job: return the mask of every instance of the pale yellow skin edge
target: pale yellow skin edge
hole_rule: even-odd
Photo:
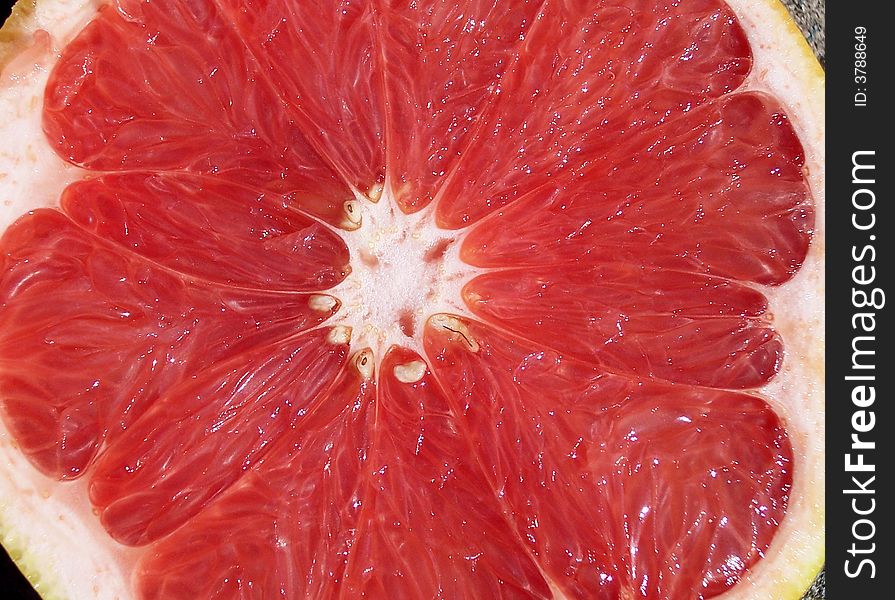
[[[742,583],[719,598],[723,600],[745,599],[798,600],[824,564],[823,433],[823,309],[818,314],[777,320],[777,325],[784,321],[792,325],[780,331],[786,341],[789,367],[765,390],[772,395],[783,393],[796,398],[795,407],[782,407],[781,413],[788,421],[797,453],[813,457],[812,463],[797,469],[794,502],[787,519],[792,528],[782,527],[768,555]],[[761,43],[766,39],[779,55],[787,56],[786,86],[754,74],[752,88],[770,90],[784,102],[805,146],[810,182],[815,197],[818,220],[812,249],[804,268],[793,282],[768,292],[774,314],[783,315],[806,300],[823,307],[824,202],[823,193],[824,170],[823,127],[825,74],[785,7],[776,0],[728,0],[746,28],[756,56],[756,71],[761,70]],[[10,517],[7,497],[0,499],[0,539],[24,574],[46,600],[82,596],[45,566],[59,561],[45,559],[55,553],[31,552],[27,519],[23,524]],[[30,47],[33,33],[40,25],[36,0],[19,0],[0,32],[0,71]],[[56,484],[34,473],[29,482],[10,482],[16,488],[32,494]],[[0,467],[9,466],[12,447],[4,426],[0,422]],[[57,5],[72,5],[80,13],[97,4],[92,0],[53,0]],[[87,536],[99,526],[90,515],[83,515],[88,523],[75,527]],[[100,579],[115,578],[123,585],[121,574],[112,568],[108,574],[97,573]],[[75,487],[53,500],[65,504],[65,495],[77,493]],[[103,597],[127,598],[123,589]],[[125,548],[111,546],[109,552],[129,552]],[[0,476],[0,492],[6,493],[4,479]]]
[[[36,0],[19,0],[13,7],[11,14],[0,29],[0,69],[20,51],[23,40],[32,24],[32,18]]]

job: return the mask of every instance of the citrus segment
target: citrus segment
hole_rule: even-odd
[[[706,276],[615,262],[600,267],[530,268],[500,270],[478,276],[464,287],[464,297],[474,313],[541,347],[551,348],[615,372],[697,385],[739,389],[757,387],[767,382],[777,371],[783,358],[783,343],[771,326],[766,299],[758,291],[730,281]]]
[[[407,213],[421,209],[431,201],[442,180],[468,152],[469,137],[484,110],[493,99],[501,77],[516,56],[518,47],[536,20],[543,1],[528,0],[510,3],[493,0],[466,0],[459,2],[416,3],[403,0],[385,0],[379,10],[377,37],[381,48],[387,107],[387,165],[395,200]]]
[[[430,597],[518,597],[545,596],[548,589],[535,564],[505,525],[505,518],[487,485],[443,391],[426,368],[417,371],[415,365],[422,357],[409,350],[393,349],[380,364],[372,449],[368,456],[368,489],[355,545],[347,567],[344,594],[353,597],[425,598]],[[403,382],[397,373],[404,366],[417,374]]]
[[[182,174],[162,173],[158,174],[128,173],[80,181],[68,187],[61,198],[61,209],[84,229],[131,252],[178,273],[229,286],[280,291],[312,291],[330,288],[344,278],[349,259],[344,242],[326,226],[296,210],[291,202],[277,195],[262,193],[218,180]]]
[[[191,283],[93,236],[73,224],[56,210],[41,210],[21,219],[3,234],[0,288],[4,302],[0,318],[0,340],[2,403],[7,424],[30,459],[47,475],[64,478],[81,476],[106,436],[115,437],[141,416],[147,407],[174,385],[223,360],[321,323],[339,307],[335,305],[324,311],[312,309],[308,294],[281,295]]]
[[[811,195],[805,178],[803,148],[779,105],[765,94],[737,93],[693,111],[623,145],[603,152],[615,158],[589,168],[570,185],[534,191],[475,227],[464,240],[462,258],[481,267],[572,263],[583,266],[623,262],[700,273],[765,284],[778,284],[788,280],[801,265],[809,248],[814,221]]]
[[[538,187],[572,175],[618,143],[687,112],[710,99],[732,91],[742,84],[752,63],[748,41],[729,8],[715,0],[680,3],[644,1],[600,2],[547,0],[539,18],[517,51],[519,57],[501,77],[498,93],[478,127],[450,183],[442,193],[445,200],[438,208],[439,222],[451,229],[473,222],[516,197]]]
[[[44,102],[43,127],[59,154],[77,165],[99,171],[145,170],[180,171],[200,173],[251,186],[260,191],[287,193],[297,206],[338,226],[344,221],[343,204],[354,196],[328,163],[315,153],[294,121],[288,103],[276,95],[230,25],[211,6],[200,2],[123,2],[104,8],[64,50],[49,80]]]
[[[301,426],[302,417],[326,390],[345,359],[346,345],[333,346],[326,339],[327,329],[319,329],[272,346],[261,346],[217,365],[170,388],[134,423],[103,452],[90,475],[90,498],[109,534],[126,545],[144,544],[167,534],[183,523],[234,482],[290,429]]]
[[[296,430],[284,436],[270,453],[218,502],[155,547],[140,568],[140,584],[147,598],[225,598],[259,589],[276,590],[285,597],[385,596],[398,598],[443,597],[549,597],[548,586],[518,540],[508,532],[496,497],[487,493],[482,474],[436,380],[427,371],[414,383],[401,382],[394,374],[400,367],[421,360],[414,352],[395,349],[380,364],[379,383],[376,387],[348,369],[340,376],[328,396]],[[231,557],[220,553],[235,538],[240,551]],[[211,559],[196,560],[197,546],[211,554]]]
[[[254,466],[214,503],[181,528],[150,547],[136,570],[137,587],[142,598],[164,600],[182,598],[225,598],[264,593],[282,593],[286,597],[337,598],[344,581],[345,566],[356,540],[355,529],[365,502],[365,481],[369,468],[367,456],[372,443],[371,426],[375,411],[375,386],[352,367],[346,365],[329,390],[307,414],[300,426],[290,431]]]
[[[233,25],[248,52],[258,63],[262,72],[287,106],[287,112],[295,118],[294,128],[300,130],[356,190],[371,194],[384,177],[384,98],[380,59],[381,50],[376,41],[373,3],[326,0],[312,3],[275,0],[247,3],[237,0],[220,0],[220,3],[196,2],[204,12],[215,13],[221,6],[221,12]],[[161,21],[169,18],[163,8],[156,13]],[[194,32],[201,36],[202,28]]]
[[[709,598],[729,588],[763,555],[784,515],[792,481],[792,450],[781,422],[764,400],[751,395],[692,386],[672,385],[610,375],[557,353],[507,337],[472,321],[465,325],[479,347],[474,353],[434,328],[426,331],[426,346],[436,377],[453,385],[452,406],[461,427],[474,442],[474,452],[517,531],[552,582],[568,597],[607,598]]]

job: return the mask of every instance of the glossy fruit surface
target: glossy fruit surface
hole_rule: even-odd
[[[41,133],[14,156],[59,175],[13,181],[0,247],[0,395],[5,445],[42,474],[18,491],[60,501],[55,511],[79,524],[66,534],[95,542],[96,594],[146,598],[502,597],[635,598],[786,597],[819,567],[822,472],[822,349],[813,342],[822,321],[822,105],[818,108],[818,75],[803,56],[794,78],[777,56],[795,43],[774,7],[762,2],[620,0],[612,2],[278,2],[124,0],[113,5],[69,7],[73,26],[66,35],[38,28],[2,73],[10,80],[3,100],[20,109],[29,90],[18,83],[43,72],[39,109],[23,110],[23,132],[37,113]],[[9,458],[10,474],[27,468]]]

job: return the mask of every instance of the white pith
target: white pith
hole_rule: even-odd
[[[0,540],[43,598],[114,600],[132,598],[129,573],[138,552],[119,544],[107,537],[86,499],[85,482],[60,483],[37,473],[17,448],[4,423],[0,419]],[[29,209],[58,205],[61,192],[70,182],[83,176],[84,171],[63,161],[46,142],[41,125],[41,108],[47,78],[61,50],[93,16],[101,2],[97,0],[64,0],[56,2],[37,2],[32,16],[24,25],[29,36],[23,48],[17,48],[12,60],[0,70],[0,169],[0,232]],[[6,49],[0,48],[1,58]]]
[[[51,69],[65,43],[79,31],[95,12],[99,2],[92,0],[80,0],[73,2],[39,3],[36,8],[35,21],[31,41],[0,72],[0,138],[0,204],[0,232],[21,215],[34,208],[58,204],[61,191],[71,182],[83,176],[84,171],[62,160],[47,143],[42,131],[40,115],[44,88]]]
[[[822,127],[824,78],[811,71],[811,60],[779,14],[783,10],[775,0],[728,0],[748,33],[757,61],[746,88],[770,91],[785,104],[806,149],[809,180],[816,201],[817,229],[811,253],[800,273],[784,287],[761,290],[768,296],[777,327],[785,341],[787,355],[782,372],[763,390],[786,421],[797,459],[794,486],[788,513],[767,554],[743,580],[720,598],[798,599],[822,563],[824,505],[823,325],[824,144]],[[351,273],[342,284],[321,294],[315,301],[325,304],[330,296],[341,300],[341,310],[327,323],[351,327],[351,343],[360,371],[372,375],[369,357],[377,364],[391,343],[409,347],[423,355],[420,340],[424,322],[431,314],[468,314],[459,295],[462,286],[474,273],[458,259],[459,243],[453,243],[437,266],[419,263],[432,244],[453,234],[435,227],[430,210],[413,216],[398,212],[386,188],[377,204],[359,196],[362,224],[353,232],[339,231],[351,251]],[[0,420],[0,539],[30,576],[44,598],[131,598],[130,569],[139,551],[121,546],[107,536],[89,508],[83,482],[61,483],[43,477],[27,464]],[[47,144],[40,127],[40,109],[46,78],[60,50],[94,14],[100,0],[39,0],[25,27],[36,34],[29,48],[17,48],[15,58],[0,75],[0,232],[28,209],[56,205],[63,187],[84,173],[61,160]],[[411,305],[415,336],[405,336],[393,315]],[[403,267],[373,269],[360,261],[360,249],[369,249],[380,251],[379,262]],[[420,367],[409,362],[396,376],[412,382]],[[418,236],[389,247],[384,241],[397,239],[398,231],[416,231]],[[440,283],[432,296],[424,285],[434,278]],[[806,315],[805,306],[818,308],[818,312]]]
[[[358,227],[352,230],[336,230],[349,248],[350,272],[341,283],[326,292],[339,300],[341,306],[330,322],[351,327],[351,350],[371,348],[377,365],[392,345],[408,347],[423,355],[422,332],[428,318],[439,313],[470,315],[460,296],[462,288],[478,271],[459,259],[460,232],[439,228],[435,222],[433,206],[412,214],[404,214],[393,199],[392,187],[387,181],[380,196],[375,202],[360,194],[352,207]]]
[[[770,92],[782,102],[805,150],[806,176],[815,202],[815,230],[808,256],[792,280],[779,287],[761,289],[767,298],[775,327],[785,341],[785,356],[781,372],[760,391],[785,421],[795,457],[792,490],[785,518],[765,555],[735,587],[720,596],[718,600],[761,599],[795,599],[801,597],[824,564],[825,488],[824,333],[825,179],[824,90],[825,78],[820,66],[783,6],[775,0],[727,0],[748,35],[754,57],[753,69],[743,88]]]

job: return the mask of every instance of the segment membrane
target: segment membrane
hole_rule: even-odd
[[[589,267],[619,262],[705,274],[771,285],[788,281],[805,260],[813,229],[814,213],[804,171],[804,158],[801,144],[778,103],[766,95],[752,92],[733,94],[619,146],[605,150],[611,159],[584,172],[572,183],[536,190],[478,224],[465,238],[461,257],[479,267],[568,264]]]
[[[265,290],[290,291],[312,291],[330,288],[345,277],[349,254],[342,240],[327,226],[296,210],[294,204],[279,195],[254,191],[219,179],[171,173],[129,173],[118,175],[107,175],[73,184],[66,189],[61,200],[63,210],[77,223],[92,233],[148,260],[182,274],[224,285]]]
[[[753,63],[748,41],[729,8],[714,0],[692,0],[676,3],[653,0],[547,0],[537,21],[518,50],[518,58],[500,80],[498,94],[482,118],[453,177],[443,191],[438,210],[438,222],[448,228],[459,228],[475,222],[509,202],[541,186],[554,187],[573,178],[590,165],[605,163],[604,153],[631,138],[643,134],[741,86]]]
[[[421,3],[402,0],[382,0],[378,13],[378,42],[381,48],[386,97],[388,102],[387,123],[388,173],[396,202],[406,212],[417,211],[429,204],[443,181],[466,154],[478,154],[475,149],[468,148],[469,138],[489,104],[494,101],[500,78],[514,60],[527,32],[533,26],[543,0],[504,2],[497,0],[471,0]]]
[[[570,598],[635,598],[672,600],[711,597],[734,585],[766,550],[783,517],[792,483],[792,450],[781,421],[761,398],[745,394],[610,375],[560,354],[495,332],[479,323],[465,324],[479,348],[473,353],[440,330],[427,329],[425,343],[436,377],[452,385],[451,403],[461,428],[475,441],[474,456],[487,469],[488,481],[512,519],[512,526],[554,585]]]
[[[219,362],[205,371],[163,391],[158,401],[100,455],[89,481],[90,498],[110,536],[127,545],[142,545],[167,535],[199,512],[207,503],[236,482],[248,468],[260,460],[272,444],[298,426],[307,411],[327,389],[345,361],[348,346],[330,344],[326,339],[327,329],[319,329],[279,343],[260,347],[225,362]]]
[[[783,343],[770,325],[766,298],[757,291],[732,282],[711,277],[608,261],[605,266],[584,269],[579,267],[507,269],[478,276],[464,287],[464,297],[474,313],[541,347],[554,349],[616,373],[719,388],[752,388],[765,384],[778,370],[783,357]]]
[[[310,307],[312,296],[251,291],[190,282],[91,235],[54,210],[41,210],[24,217],[7,230],[0,242],[0,291],[4,309],[0,312],[0,385],[4,418],[23,451],[42,472],[57,479],[82,476],[106,438],[114,440],[164,394],[185,379],[196,377],[212,366],[319,324],[339,307],[335,303],[327,309]]]
[[[205,174],[260,190],[284,194],[305,211],[339,226],[344,217],[343,204],[354,196],[329,163],[317,154],[296,124],[295,110],[268,85],[262,69],[247,52],[243,42],[213,4],[200,1],[157,0],[150,2],[125,1],[106,8],[64,50],[48,82],[42,121],[48,138],[63,158],[88,169],[103,171],[180,171]]]

